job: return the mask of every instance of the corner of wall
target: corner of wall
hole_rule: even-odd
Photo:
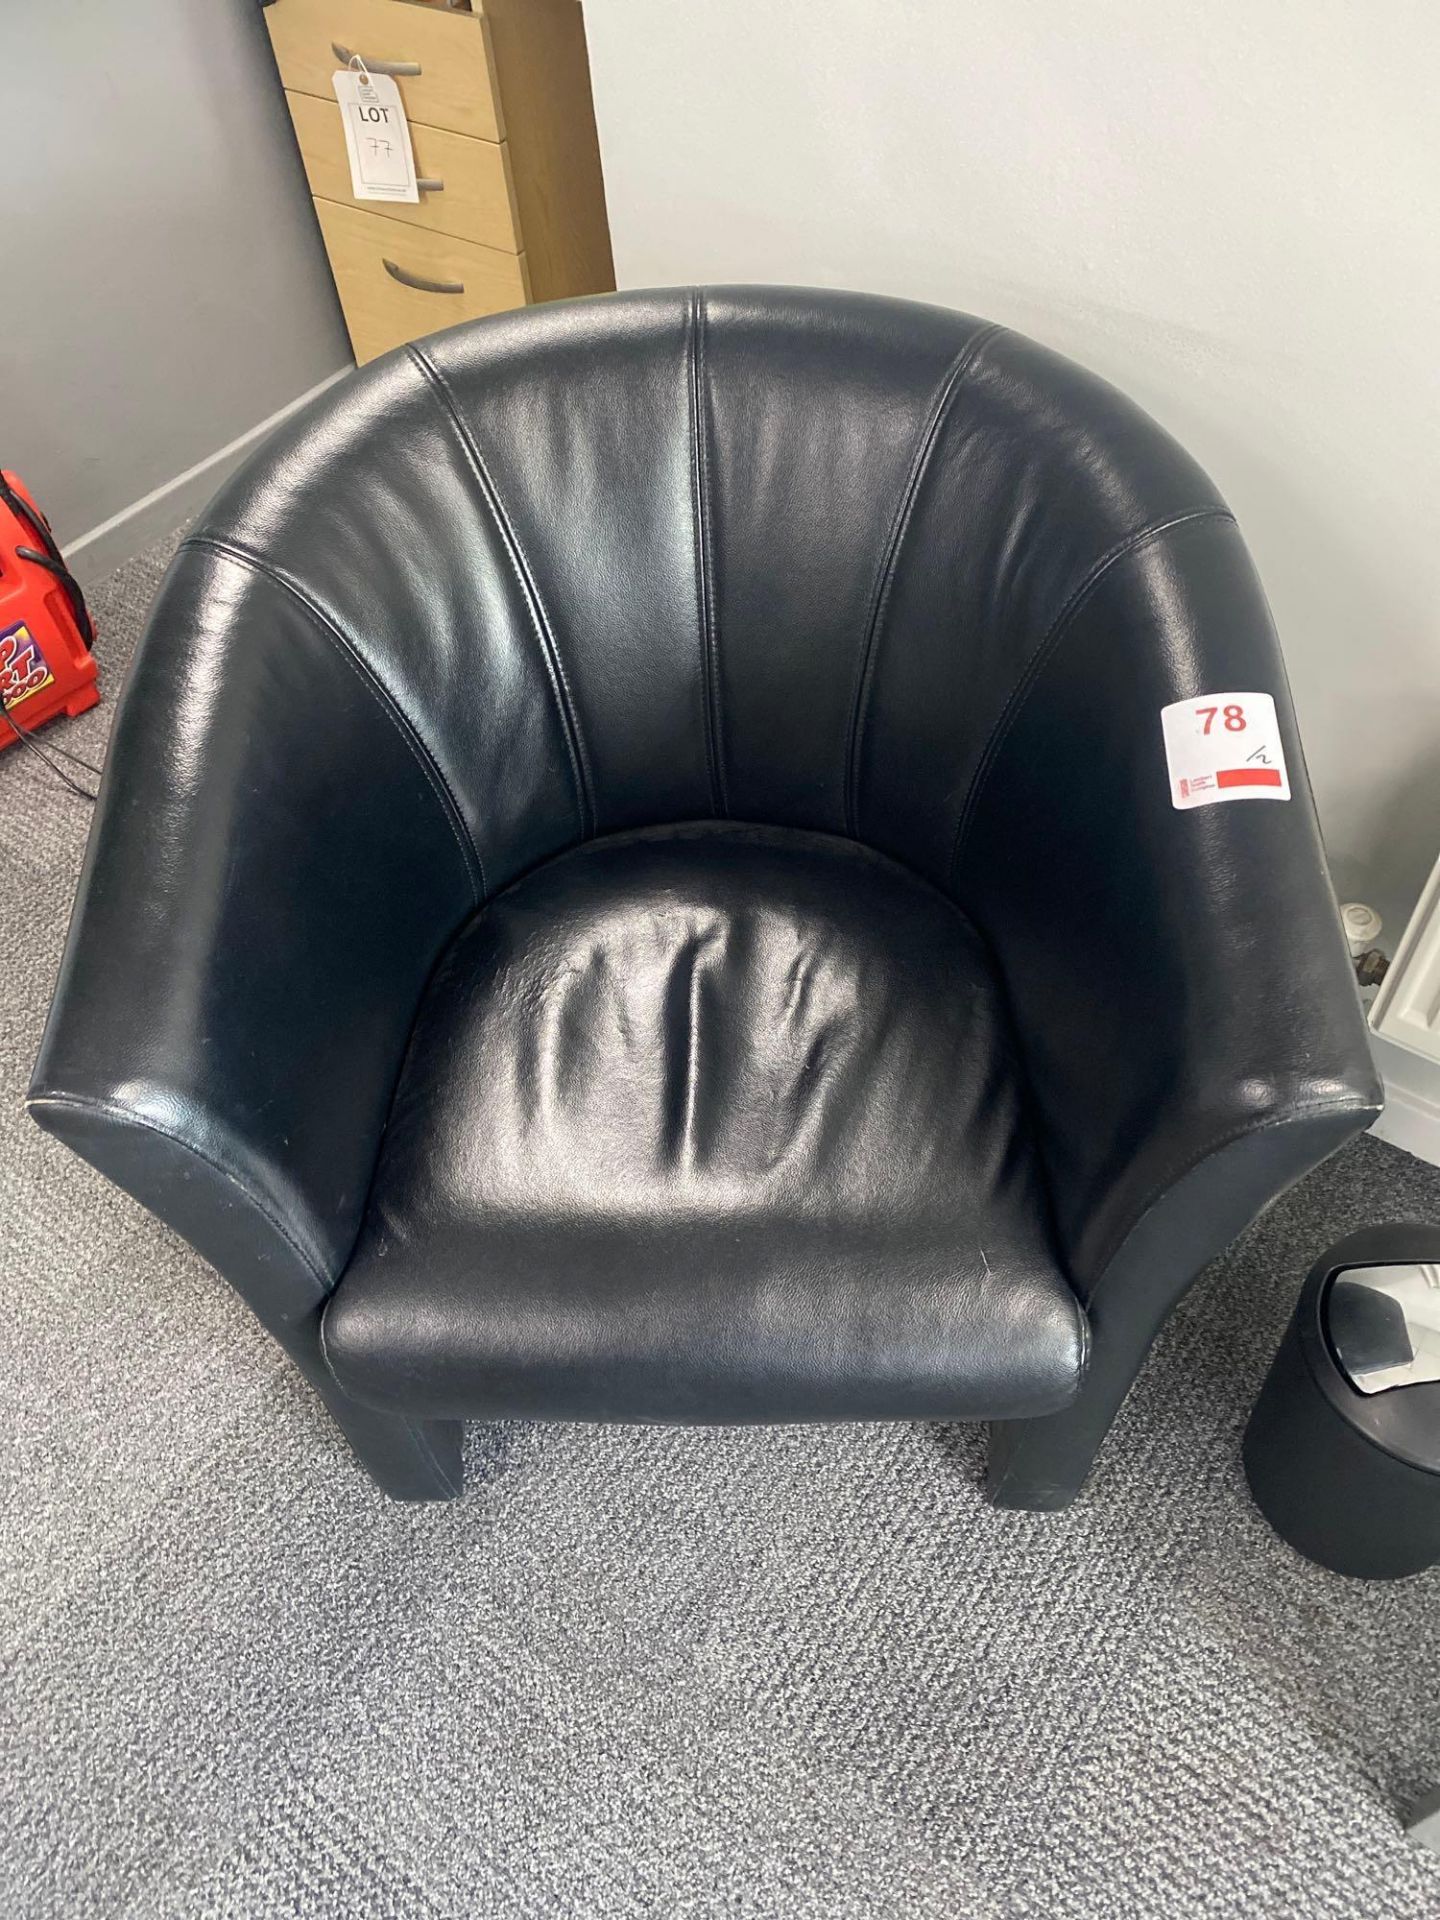
[[[347,366],[336,371],[222,447],[77,538],[63,543],[66,562],[84,590],[90,591],[128,559],[155,540],[177,528],[205,505],[222,483],[270,432],[350,371]]]

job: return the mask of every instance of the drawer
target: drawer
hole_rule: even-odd
[[[338,103],[291,91],[286,96],[311,191],[318,198],[513,253],[521,251],[512,199],[507,148],[498,144],[415,123],[410,129],[418,177],[441,183],[435,190],[421,189],[419,203],[357,201],[353,198],[344,131]]]
[[[333,101],[332,75],[356,52],[377,72],[398,68],[395,75],[407,117],[413,123],[446,129],[494,142],[504,138],[484,15],[442,10],[410,0],[274,0],[263,10],[281,77],[286,89]]]
[[[524,257],[439,234],[376,213],[317,199],[314,203],[356,357],[362,363],[398,345],[465,320],[526,304],[529,296]]]

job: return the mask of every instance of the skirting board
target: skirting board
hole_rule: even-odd
[[[1386,1088],[1386,1109],[1371,1129],[1372,1134],[1430,1163],[1440,1166],[1440,1066],[1424,1057],[1372,1032],[1371,1045]]]
[[[84,534],[63,544],[65,560],[84,589],[90,590],[146,545],[175,529],[205,505],[223,481],[263,439],[281,423],[352,370],[347,367],[337,371],[224,446]]]

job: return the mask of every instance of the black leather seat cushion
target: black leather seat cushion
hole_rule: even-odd
[[[979,935],[943,895],[885,858],[840,840],[795,831],[704,827],[658,829],[594,843],[549,862],[494,899],[457,937],[428,988],[397,1092],[360,1240],[323,1320],[326,1351],[338,1379],[361,1399],[426,1414],[736,1421],[870,1417],[1004,1417],[1054,1410],[1075,1392],[1087,1342],[1086,1318],[1058,1263],[1024,1116],[1023,1087],[999,986]]]

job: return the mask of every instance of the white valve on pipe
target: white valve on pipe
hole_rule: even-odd
[[[1352,958],[1358,958],[1373,947],[1383,928],[1381,916],[1366,903],[1346,903],[1341,909],[1341,917]]]

